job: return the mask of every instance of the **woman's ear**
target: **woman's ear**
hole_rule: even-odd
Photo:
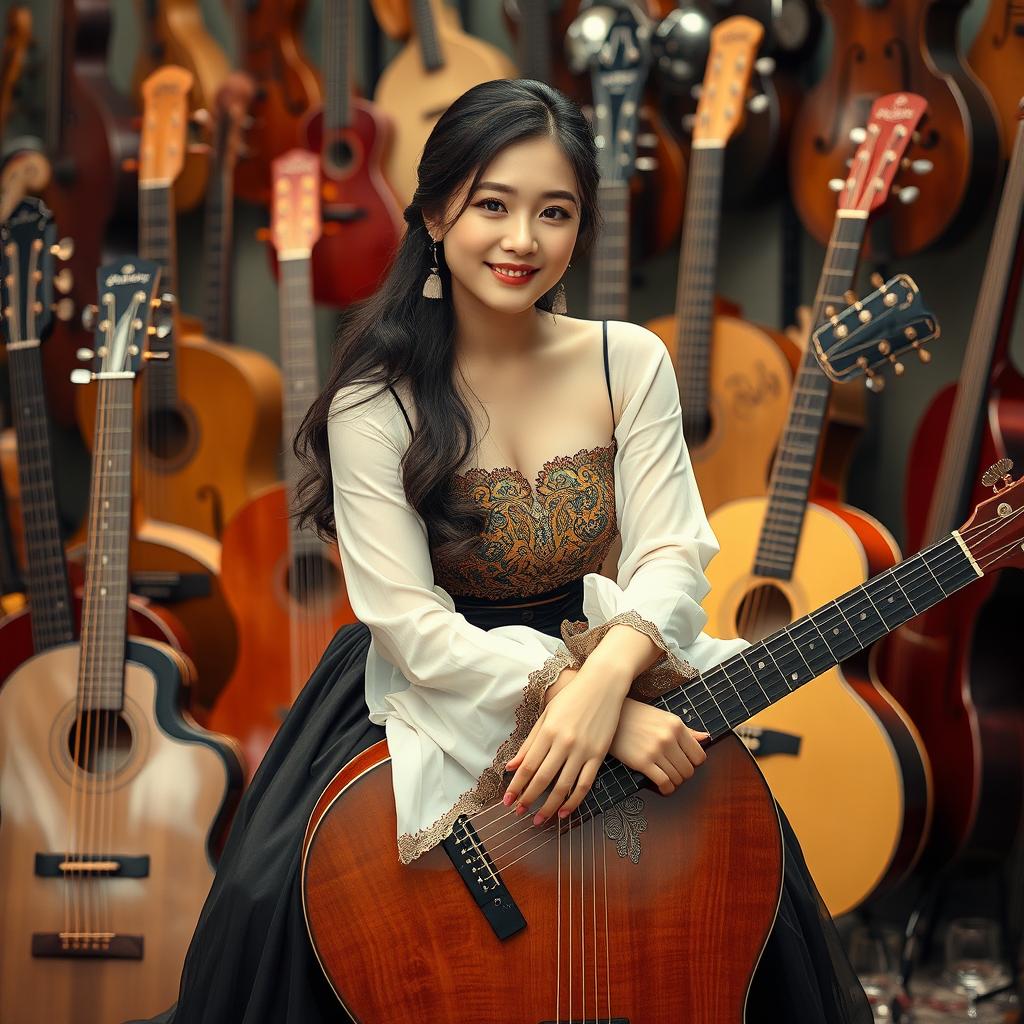
[[[441,241],[443,235],[441,229],[441,225],[436,219],[424,214],[423,219],[426,229],[432,241],[437,242]]]

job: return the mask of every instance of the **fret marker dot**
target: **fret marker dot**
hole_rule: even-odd
[[[791,679],[793,680],[797,680],[799,675],[795,672],[791,674]]]
[[[840,634],[839,633],[839,629],[838,628],[834,628],[833,630],[833,634],[836,635]]]
[[[860,613],[860,617],[861,621],[866,619],[866,614],[867,613],[864,612]]]
[[[758,664],[758,668],[760,669],[764,669],[765,667],[765,663],[761,660]]]
[[[810,643],[809,641],[809,649],[813,650],[815,646],[815,642],[811,641]]]
[[[891,595],[888,599],[888,603],[892,603],[894,599]]]

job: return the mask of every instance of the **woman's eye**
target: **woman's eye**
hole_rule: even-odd
[[[558,207],[549,207],[544,212],[544,214],[555,214],[554,219],[570,219],[570,214],[565,209]]]
[[[483,199],[478,205],[482,208],[486,208],[488,212],[500,212],[504,209],[504,205],[500,200],[493,198]]]

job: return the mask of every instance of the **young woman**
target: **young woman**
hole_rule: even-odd
[[[664,347],[654,335],[632,324],[590,322],[565,316],[561,280],[574,253],[584,251],[596,231],[598,173],[592,132],[577,106],[542,83],[495,80],[468,91],[443,114],[426,145],[400,251],[380,291],[351,315],[342,333],[331,380],[306,417],[295,446],[311,470],[301,491],[300,517],[339,543],[348,593],[360,624],[340,629],[283,725],[243,800],[186,960],[178,1005],[158,1020],[189,1024],[319,1024],[343,1016],[311,951],[299,899],[299,846],[312,807],[336,771],[358,752],[386,734],[392,759],[397,820],[396,853],[407,864],[445,837],[457,815],[491,803],[506,770],[513,774],[504,800],[521,813],[555,784],[533,819],[537,824],[578,807],[607,751],[649,777],[663,795],[684,784],[705,760],[700,738],[674,717],[636,698],[713,665],[745,645],[702,634],[705,567],[717,549],[696,489],[683,436],[676,380]],[[815,1024],[872,1019],[789,829],[784,823],[786,864],[782,906],[749,999],[747,1020]],[[617,538],[622,542],[613,579],[598,572]]]

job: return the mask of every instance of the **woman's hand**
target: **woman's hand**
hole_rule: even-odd
[[[623,701],[632,681],[623,675],[587,673],[584,668],[559,692],[552,697],[517,754],[506,765],[507,770],[516,771],[503,800],[507,807],[518,800],[517,813],[522,814],[542,795],[552,781],[558,779],[548,798],[533,819],[535,825],[541,825],[557,810],[560,817],[565,817],[578,807],[589,791],[615,734]]]
[[[660,793],[669,795],[686,780],[692,777],[696,768],[706,760],[706,753],[699,741],[710,738],[708,733],[691,731],[678,716],[653,706],[628,698],[623,703],[618,726],[609,750],[613,756],[633,770],[641,772],[657,786]]]

